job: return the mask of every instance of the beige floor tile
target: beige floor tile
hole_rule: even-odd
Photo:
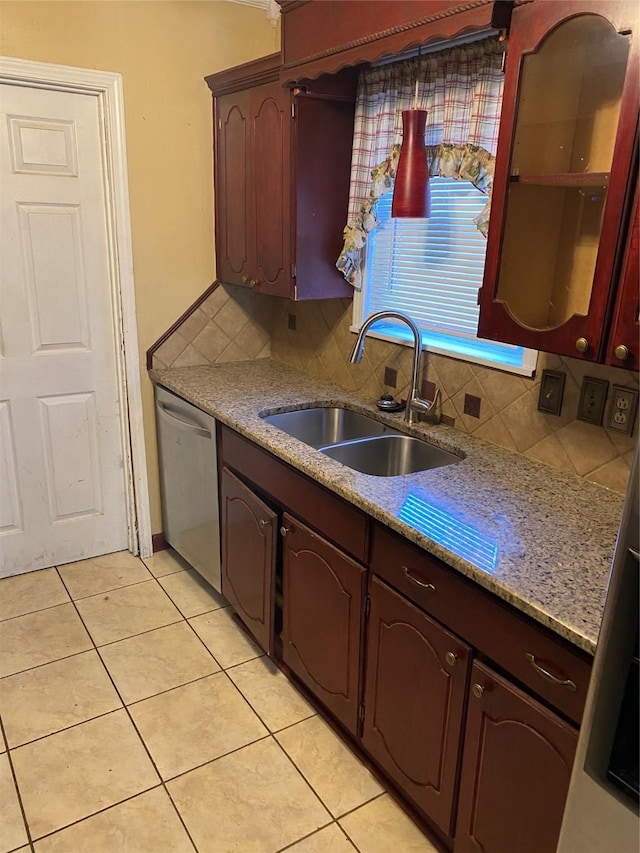
[[[14,747],[101,715],[121,707],[121,702],[96,652],[89,651],[0,679],[0,711],[10,748]]]
[[[267,731],[238,691],[223,672],[208,677],[132,705],[129,709],[133,719],[163,778],[168,779],[252,742],[267,735]]]
[[[330,816],[272,738],[267,738],[208,764],[168,783],[169,791],[199,850],[220,853],[273,853],[329,823]]]
[[[151,576],[144,564],[140,559],[127,551],[123,551],[92,558],[69,564],[59,567],[59,571],[72,598],[78,599],[148,580]]]
[[[336,824],[332,824],[326,827],[288,848],[286,853],[356,853],[356,849],[350,841]],[[399,850],[392,853],[402,853]]]
[[[96,645],[102,645],[182,620],[182,616],[155,580],[150,581],[126,587],[79,600],[76,605],[80,614]]]
[[[167,794],[162,788],[155,788],[50,836],[34,844],[36,853],[193,853],[193,847]]]
[[[314,710],[272,662],[264,656],[226,670],[229,676],[270,730],[274,732],[314,715]]]
[[[28,839],[8,758],[6,754],[0,756],[0,853],[6,853],[14,850],[21,845],[28,843]]]
[[[93,647],[91,640],[80,619],[72,603],[68,603],[12,619],[0,623],[0,677],[8,675],[84,651]]]
[[[51,568],[0,579],[0,620],[11,618],[26,614],[68,602],[70,599],[55,568]]]
[[[221,666],[224,668],[238,664],[262,655],[262,651],[252,642],[248,636],[236,623],[232,617],[231,608],[224,608],[190,619],[190,623]]]
[[[186,618],[193,617],[217,609],[228,606],[228,602],[194,571],[190,570],[161,577],[159,582],[175,604]]]
[[[402,853],[438,853],[437,849],[394,802],[389,795],[386,794],[360,808],[338,821],[361,853],[390,853],[390,851],[402,851]]]
[[[337,817],[359,806],[382,793],[383,789],[367,769],[351,752],[323,720],[316,716],[297,724],[277,734],[277,739],[331,813]]]
[[[219,671],[219,666],[187,623],[181,622],[161,628],[102,647],[100,653],[126,705]]]
[[[155,553],[150,557],[143,558],[143,561],[151,573],[156,577],[161,577],[170,574],[188,569],[189,565],[172,549],[166,549]]]
[[[120,710],[18,748],[12,751],[15,772],[27,819],[34,840],[157,785],[158,777],[134,728],[125,711]]]

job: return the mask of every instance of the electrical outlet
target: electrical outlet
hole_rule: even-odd
[[[577,415],[578,419],[597,425],[602,424],[609,381],[585,376],[583,380],[579,405]]]
[[[554,415],[560,415],[565,381],[565,373],[563,372],[548,370],[543,370],[541,380],[537,410]]]
[[[632,435],[638,403],[638,391],[634,389],[618,386],[613,386],[612,398],[607,421],[607,429],[628,435]]]

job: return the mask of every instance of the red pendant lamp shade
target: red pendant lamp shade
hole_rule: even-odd
[[[411,109],[402,112],[403,128],[403,138],[394,187],[391,217],[426,218],[430,216],[429,178],[424,139],[427,113],[425,110]]]

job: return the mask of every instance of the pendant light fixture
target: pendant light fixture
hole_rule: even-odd
[[[394,186],[391,216],[407,218],[429,218],[430,212],[429,178],[424,139],[427,114],[426,110],[417,109],[418,93],[418,78],[420,54],[418,54],[418,63],[413,108],[402,112],[403,136]]]

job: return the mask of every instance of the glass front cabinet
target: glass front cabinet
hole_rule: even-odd
[[[637,168],[639,3],[622,0],[611,2],[535,0],[514,10],[505,71],[505,87],[483,288],[480,294],[479,336],[589,360],[603,360],[609,343],[609,330],[616,313],[635,314],[631,325],[637,330],[638,297],[617,286],[625,254]],[[637,334],[626,345],[629,355],[612,363],[637,368]],[[625,297],[625,304],[616,306],[616,290]]]

